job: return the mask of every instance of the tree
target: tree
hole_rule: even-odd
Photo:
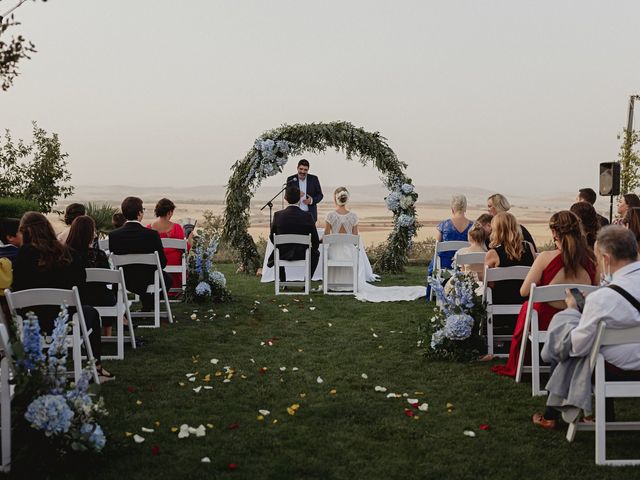
[[[18,65],[22,59],[31,59],[30,55],[36,52],[35,45],[26,39],[21,35],[11,37],[10,40],[5,40],[7,31],[11,28],[19,26],[21,23],[16,21],[12,12],[27,0],[18,0],[17,4],[8,10],[4,15],[0,12],[0,77],[1,87],[4,92],[12,86],[14,78],[19,75],[18,70]]]
[[[640,184],[638,177],[638,170],[640,166],[640,158],[637,151],[633,148],[640,142],[640,134],[638,131],[625,129],[624,132],[623,141],[619,155],[619,159],[621,166],[621,194],[633,193]]]
[[[27,145],[22,139],[14,143],[9,130],[5,131],[4,141],[0,140],[0,197],[20,197],[36,201],[39,205],[41,212],[49,213],[60,197],[65,198],[73,193],[73,187],[65,184],[72,178],[67,168],[67,153],[62,153],[58,135],[54,133],[49,136],[46,131],[33,122],[33,141]]]

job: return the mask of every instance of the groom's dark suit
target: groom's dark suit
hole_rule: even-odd
[[[317,205],[323,198],[323,194],[318,177],[314,175],[308,174],[306,176],[306,194],[313,199],[311,205],[308,205],[309,211],[315,223],[317,220]],[[300,189],[299,178],[297,174],[287,178],[287,185],[294,185]]]
[[[311,247],[311,276],[319,263],[319,239],[316,227],[315,222],[308,213],[303,211],[296,205],[289,205],[288,207],[275,213],[270,233],[270,239],[274,243],[274,235],[286,234],[311,235],[312,246]],[[306,249],[303,245],[289,244],[284,244],[279,247],[280,259],[285,260],[303,260],[305,257]],[[268,260],[268,266],[273,268],[274,262],[274,253],[272,253]],[[281,281],[285,280],[285,272],[282,266],[279,273]]]

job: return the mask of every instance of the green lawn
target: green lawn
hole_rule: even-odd
[[[543,408],[544,400],[530,396],[530,385],[492,374],[487,364],[460,364],[429,362],[416,349],[416,324],[430,313],[424,301],[387,304],[367,304],[342,296],[273,296],[273,284],[260,284],[257,278],[234,274],[232,265],[222,266],[233,294],[233,303],[214,307],[215,319],[205,306],[175,305],[176,323],[157,330],[138,330],[146,345],[135,351],[127,349],[125,362],[110,362],[106,365],[118,378],[101,389],[111,414],[104,424],[109,435],[108,446],[88,470],[78,468],[52,473],[52,478],[76,479],[257,478],[284,479],[494,478],[498,479],[529,478],[623,479],[640,478],[640,469],[595,467],[594,460],[594,435],[580,432],[574,444],[564,441],[564,431],[549,432],[533,427],[530,414]],[[612,454],[640,456],[640,434],[613,434],[610,443]],[[423,268],[411,267],[406,275],[388,276],[386,284],[423,284]],[[180,439],[171,429],[182,424],[214,426],[206,429],[206,437]],[[390,391],[429,403],[429,410],[408,418],[406,398],[386,398]],[[619,405],[620,414],[640,413],[637,403]],[[236,371],[229,383],[223,383],[224,375],[216,376],[227,365]],[[145,438],[145,443],[137,444],[125,432],[137,433]],[[195,393],[192,389],[203,384],[214,388]],[[197,372],[197,380],[189,383],[185,374]],[[297,403],[299,408],[292,417],[286,409]],[[259,408],[272,412],[259,421]],[[374,391],[375,385],[387,387],[387,393]],[[476,438],[463,435],[464,430],[474,430]],[[196,308],[199,322],[189,318]],[[155,429],[154,433],[141,432],[142,427]],[[491,427],[485,431],[478,428],[484,423]],[[260,343],[274,338],[271,346]],[[200,463],[206,455],[212,463]],[[209,360],[220,359],[216,366]]]

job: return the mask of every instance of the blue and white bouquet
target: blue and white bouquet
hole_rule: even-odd
[[[254,153],[251,157],[250,162],[249,171],[245,179],[245,186],[257,181],[256,186],[258,186],[263,178],[269,177],[282,172],[283,168],[287,162],[290,150],[290,146],[288,142],[284,140],[275,140],[267,138],[268,139],[257,139],[254,143],[253,149]]]
[[[219,241],[217,237],[210,236],[199,230],[193,240],[193,244],[189,257],[187,282],[185,300],[202,302],[209,301],[219,303],[230,299],[230,294],[226,287],[226,278],[222,272],[215,270],[214,261],[214,257],[218,249]]]
[[[67,348],[66,339],[71,327],[67,311],[64,305],[56,319],[49,342],[45,344],[45,337],[41,334],[40,325],[37,317],[30,312],[22,323],[21,335],[16,336],[23,339],[14,342],[13,348],[16,359],[16,375],[13,381],[16,385],[13,407],[14,412],[18,411],[18,427],[16,433],[16,444],[20,440],[24,441],[27,453],[32,450],[38,457],[47,454],[32,443],[43,442],[58,455],[72,451],[83,452],[101,452],[107,440],[98,419],[108,414],[102,398],[98,398],[94,390],[98,387],[89,385],[93,370],[88,367],[83,370],[78,381],[73,384],[67,376]],[[33,434],[34,430],[43,434],[39,439]],[[21,432],[20,425],[25,426]],[[44,346],[48,346],[45,353]]]
[[[480,334],[480,327],[486,315],[485,307],[478,292],[477,277],[472,273],[465,273],[459,270],[454,270],[445,286],[439,277],[430,277],[428,281],[436,296],[436,304],[432,318],[420,327],[420,331],[424,338],[418,342],[420,346],[427,344],[426,354],[433,358],[466,361],[476,358],[481,354],[485,344]]]

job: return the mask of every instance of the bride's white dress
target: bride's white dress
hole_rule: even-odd
[[[364,266],[359,265],[358,274],[358,291],[356,295],[357,300],[372,302],[407,301],[411,301],[425,296],[426,291],[424,286],[397,286],[381,287],[372,285],[366,282]],[[326,220],[331,226],[331,232],[335,234],[353,233],[358,223],[358,216],[352,212],[341,214],[334,211],[327,214]],[[328,272],[328,284],[352,284],[352,270],[347,267],[331,267]],[[352,245],[333,244],[329,250],[328,255],[331,260],[351,260],[358,252]]]

